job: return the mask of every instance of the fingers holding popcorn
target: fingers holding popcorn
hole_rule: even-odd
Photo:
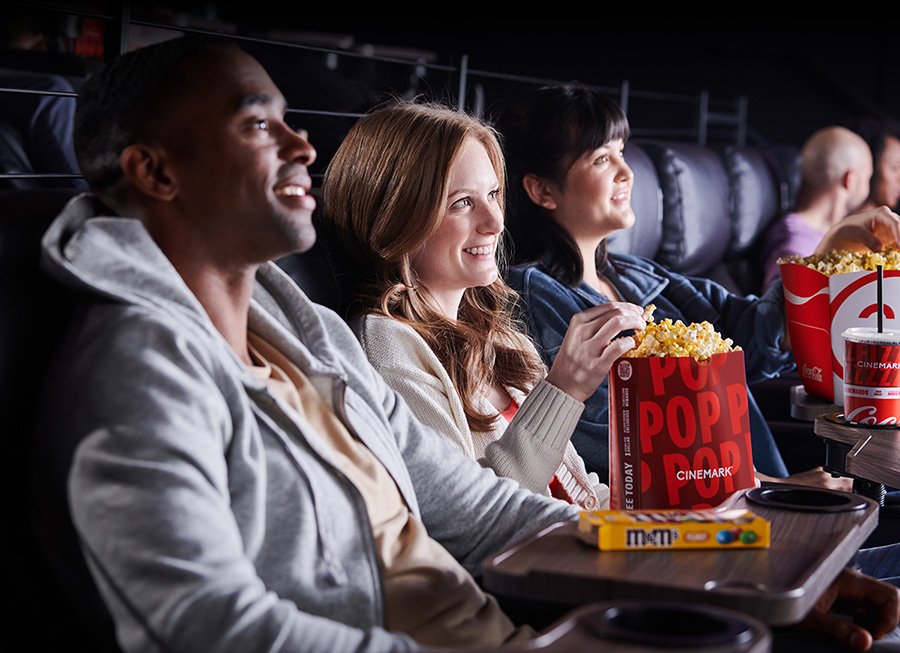
[[[832,227],[821,240],[816,250],[816,254],[825,254],[833,250],[843,250],[855,252],[882,252],[892,245],[895,252],[900,243],[900,216],[885,206],[849,216]]]
[[[622,302],[609,302],[588,309],[572,317],[560,349],[547,376],[548,381],[578,400],[583,401],[590,397],[606,377],[614,361],[634,345],[630,338],[618,338],[622,332],[641,329],[645,326],[642,307]]]

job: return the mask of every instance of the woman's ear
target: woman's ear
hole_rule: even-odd
[[[553,184],[540,177],[531,173],[527,173],[523,178],[522,182],[524,190],[533,203],[546,210],[555,210],[557,206],[553,191]]]
[[[134,190],[144,195],[163,201],[169,201],[176,195],[177,185],[168,172],[166,152],[160,146],[143,144],[132,144],[124,149],[120,159],[123,173]]]

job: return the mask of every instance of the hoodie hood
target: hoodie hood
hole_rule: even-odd
[[[94,195],[82,194],[71,199],[43,235],[41,265],[50,276],[67,286],[105,299],[147,306],[163,303],[171,308],[173,304],[191,312],[203,311],[202,306],[183,281],[171,263],[155,243],[139,220],[115,216]]]
[[[84,193],[71,199],[46,231],[42,240],[41,266],[48,275],[64,285],[102,300],[126,303],[154,310],[162,310],[194,328],[199,328],[220,342],[245,373],[243,364],[214,326],[202,305],[139,220],[115,215],[91,193]],[[270,262],[260,266],[250,308],[249,325],[252,330],[308,364],[311,372],[331,377],[344,377],[339,362],[331,356],[312,355],[291,333],[297,333],[305,343],[330,340],[317,316],[321,308],[311,302],[278,266]]]

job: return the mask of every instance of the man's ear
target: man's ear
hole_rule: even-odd
[[[855,187],[859,174],[856,168],[848,168],[841,177],[841,186],[848,191],[852,191]]]
[[[557,206],[553,191],[554,185],[546,180],[531,173],[527,173],[523,178],[522,182],[524,190],[533,203],[546,210],[555,210]]]
[[[138,144],[132,144],[124,149],[120,159],[123,173],[135,191],[162,201],[170,201],[175,195],[177,191],[177,184],[168,171],[168,159],[164,149],[156,145]]]

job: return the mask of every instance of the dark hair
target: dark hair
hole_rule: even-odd
[[[579,157],[604,145],[612,140],[627,140],[630,135],[628,123],[623,111],[615,102],[599,92],[583,85],[573,83],[539,88],[517,99],[508,105],[497,120],[495,126],[500,133],[506,159],[509,188],[506,227],[513,243],[512,264],[517,265],[535,265],[561,282],[574,287],[583,277],[583,261],[572,237],[530,200],[523,187],[524,176],[531,174],[562,185],[570,168]],[[605,259],[605,241],[598,250],[598,256]]]
[[[168,107],[185,89],[189,82],[180,71],[183,63],[205,52],[238,47],[234,43],[224,38],[209,36],[186,36],[148,46],[123,54],[105,66],[85,82],[79,94],[75,116],[73,140],[79,167],[91,189],[99,195],[105,194],[111,199],[123,201],[125,192],[120,183],[123,178],[120,162],[121,153],[126,147],[147,138],[157,124],[169,114]]]
[[[873,173],[870,183],[870,191],[874,190],[881,179],[881,172],[879,168],[879,160],[890,136],[900,141],[900,123],[889,119],[867,118],[860,118],[846,122],[845,126],[852,130],[862,137],[870,147],[873,163]],[[873,199],[871,192],[868,199]]]

